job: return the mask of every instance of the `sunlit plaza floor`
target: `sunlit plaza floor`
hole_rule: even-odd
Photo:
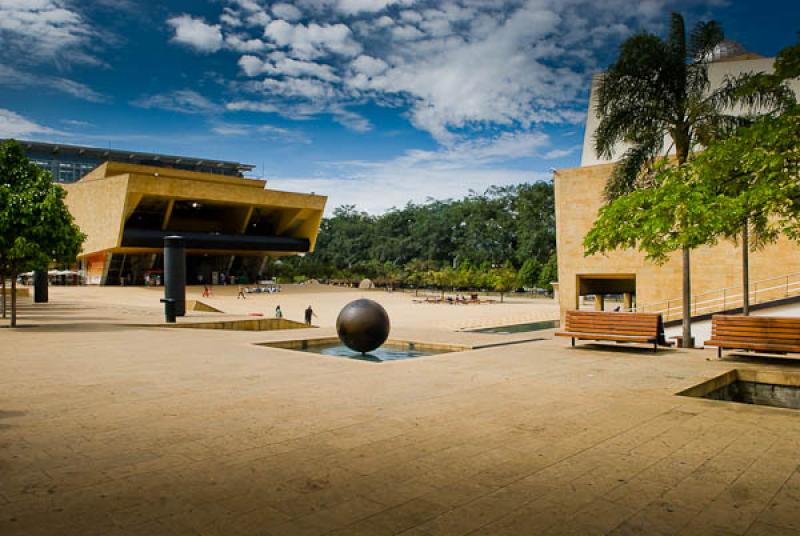
[[[208,302],[236,319],[257,311],[269,316],[279,303],[288,318],[300,320],[305,306],[313,305],[320,328],[269,332],[167,329],[135,325],[160,322],[159,291],[139,288],[51,288],[50,304],[22,303],[22,329],[0,329],[0,535],[218,534],[222,535],[365,534],[800,534],[800,414],[796,411],[675,396],[678,391],[734,368],[800,370],[795,363],[730,357],[717,362],[714,350],[651,350],[584,344],[575,349],[545,332],[503,335],[460,332],[464,328],[545,320],[558,316],[551,302],[513,299],[504,304],[468,305],[417,304],[409,294],[292,286],[279,295],[256,295],[236,301],[234,289],[218,289]],[[356,297],[372,297],[385,305],[393,321],[393,338],[474,345],[543,337],[537,341],[386,363],[372,363],[264,347],[254,343],[333,335],[337,310]],[[191,313],[184,321],[224,317],[216,313]]]

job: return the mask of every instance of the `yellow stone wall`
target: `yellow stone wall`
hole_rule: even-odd
[[[580,275],[636,274],[637,304],[644,305],[674,299],[676,308],[681,304],[681,253],[674,254],[666,264],[659,266],[645,260],[644,255],[634,250],[617,251],[609,254],[584,257],[582,241],[592,225],[603,202],[603,188],[614,164],[604,164],[579,168],[559,170],[555,175],[556,227],[559,282],[559,300],[563,322],[567,309],[575,309],[578,301],[577,280]],[[692,252],[692,294],[699,294],[727,287],[740,289],[742,277],[740,247],[729,241],[721,241],[715,246],[698,248]],[[750,255],[750,280],[755,281],[800,272],[800,244],[782,238],[776,243]]]
[[[65,202],[80,228],[87,236],[83,246],[83,254],[99,252],[117,247],[120,243],[123,224],[123,216],[126,204],[128,175],[120,175],[99,180],[90,181],[82,180],[76,183],[63,186],[67,191]]]

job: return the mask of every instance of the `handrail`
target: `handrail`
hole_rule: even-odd
[[[800,295],[800,271],[750,282],[750,304],[754,304]],[[742,306],[744,301],[744,296],[741,287],[725,287],[696,294],[691,296],[691,315],[707,314]],[[672,316],[682,318],[682,298],[675,298],[657,302],[635,306],[627,310],[641,312],[656,312],[664,315],[666,321]],[[779,284],[764,284],[779,281]],[[759,302],[759,293],[762,298]]]

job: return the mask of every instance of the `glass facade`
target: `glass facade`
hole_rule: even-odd
[[[30,155],[31,161],[50,172],[55,182],[62,183],[70,183],[78,181],[81,177],[89,172],[97,166],[100,162],[92,161],[68,161],[50,158],[41,158],[34,155]]]

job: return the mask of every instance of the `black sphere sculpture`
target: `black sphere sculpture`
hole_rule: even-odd
[[[350,349],[363,353],[367,353],[381,346],[387,340],[390,330],[390,321],[386,310],[377,302],[367,299],[360,299],[349,303],[339,313],[336,324],[337,332],[340,339]]]

